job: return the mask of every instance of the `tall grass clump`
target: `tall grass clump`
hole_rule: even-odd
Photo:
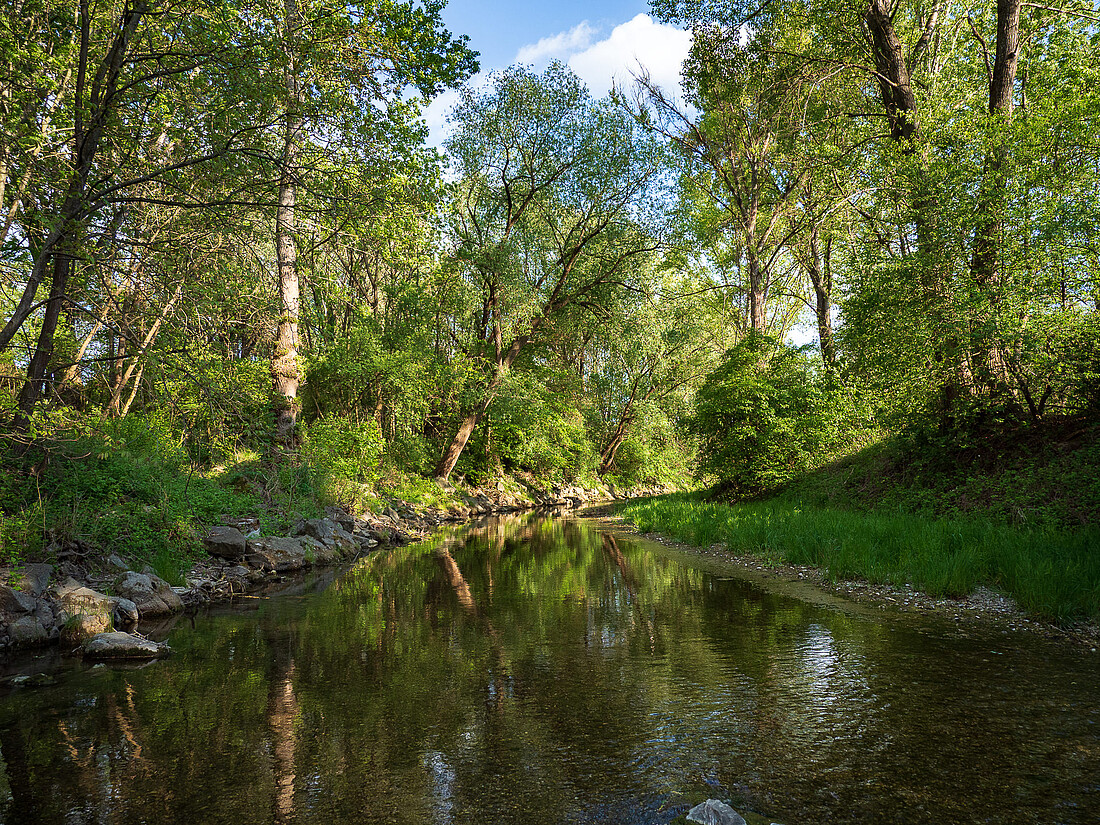
[[[1065,532],[1052,529],[1022,530],[983,521],[934,520],[908,514],[857,513],[780,501],[734,504],[705,503],[682,495],[642,500],[625,505],[621,513],[642,531],[665,533],[680,542],[707,546],[724,543],[732,552],[752,554],[769,560],[822,567],[832,579],[860,578],[876,583],[909,584],[936,596],[963,596],[983,585],[1005,592],[1029,613],[1061,620],[1100,616],[1100,531]]]

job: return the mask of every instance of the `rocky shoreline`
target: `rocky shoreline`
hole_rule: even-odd
[[[67,653],[93,658],[153,658],[168,654],[168,648],[135,632],[140,624],[246,595],[313,568],[347,563],[366,553],[423,539],[440,529],[485,516],[531,511],[570,512],[588,504],[668,492],[665,488],[586,488],[569,485],[541,489],[531,484],[517,496],[499,482],[495,488],[458,491],[448,485],[443,488],[455,496],[456,503],[446,508],[418,507],[403,501],[393,501],[379,513],[353,515],[337,507],[326,508],[324,517],[298,520],[288,536],[261,536],[258,517],[224,517],[201,540],[209,556],[191,565],[183,586],[171,586],[146,564],[138,571],[126,558],[73,541],[54,548],[55,562],[30,563],[18,570],[0,571],[0,653],[57,644]]]

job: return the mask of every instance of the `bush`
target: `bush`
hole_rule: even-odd
[[[363,485],[371,485],[378,479],[383,451],[383,442],[375,419],[359,422],[336,416],[318,419],[302,426],[302,453],[312,471],[319,493],[331,502],[354,506],[360,500]]]
[[[709,376],[699,390],[689,429],[700,439],[700,472],[716,478],[727,491],[738,497],[755,496],[778,487],[813,465],[837,443],[844,428],[844,406],[839,389],[814,373],[811,363],[802,351],[754,333],[727,352],[722,364]]]

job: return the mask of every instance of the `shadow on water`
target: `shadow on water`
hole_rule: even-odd
[[[579,520],[537,518],[489,521],[465,532],[370,557],[342,574],[279,598],[252,601],[248,610],[211,612],[166,630],[174,656],[136,671],[91,666],[52,655],[9,662],[8,672],[48,672],[38,687],[0,687],[0,823],[666,823],[706,796],[788,823],[1093,822],[1100,807],[1100,695],[1095,654],[1056,647],[1027,636],[993,630],[968,636],[914,617],[881,616],[861,608],[810,603],[738,578],[733,573]]]

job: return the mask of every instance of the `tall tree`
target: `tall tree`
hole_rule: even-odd
[[[421,5],[413,0],[377,0],[361,7],[328,0],[283,0],[283,32],[285,102],[276,221],[276,246],[280,311],[272,362],[273,387],[276,400],[276,437],[283,441],[290,439],[299,411],[298,325],[301,299],[296,234],[299,221],[299,188],[305,186],[322,200],[335,196],[322,177],[312,175],[304,164],[318,164],[334,152],[372,164],[396,159],[407,165],[422,136],[415,103],[407,99],[411,90],[427,100],[445,88],[462,82],[476,70],[476,56],[466,47],[467,37],[453,38],[441,21],[442,0],[429,0]],[[328,165],[328,174],[338,171]]]
[[[485,92],[466,91],[454,115],[458,130],[448,145],[460,177],[456,186],[453,225],[457,259],[479,299],[468,347],[486,367],[478,399],[466,409],[436,468],[436,476],[447,478],[518,356],[533,339],[549,334],[569,311],[598,312],[609,296],[631,280],[634,269],[658,244],[636,221],[645,215],[643,197],[662,160],[654,146],[640,135],[622,111],[608,102],[592,102],[582,82],[564,66],[554,63],[539,77],[523,69],[511,69],[495,76]]]

